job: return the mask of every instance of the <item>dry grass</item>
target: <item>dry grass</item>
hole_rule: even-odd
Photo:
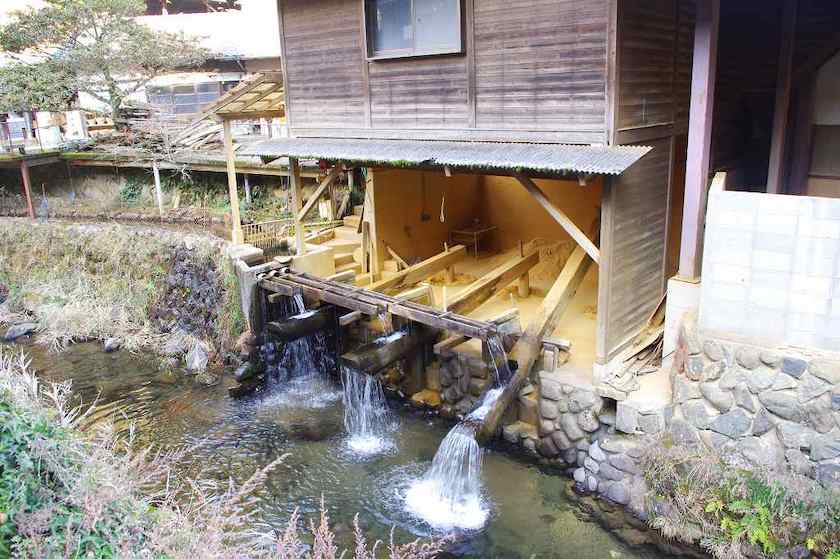
[[[197,260],[216,262],[221,259],[221,242],[208,238],[162,230],[114,225],[98,225],[34,224],[30,221],[4,219],[0,231],[0,282],[10,285],[10,296],[4,311],[0,311],[0,322],[9,323],[34,318],[41,325],[39,340],[55,349],[61,349],[73,341],[119,337],[127,350],[158,346],[163,339],[148,312],[163,287],[174,247],[185,242],[190,243]],[[228,293],[234,300],[236,293]]]
[[[691,544],[699,544],[717,559],[743,559],[747,557],[774,557],[785,550],[800,547],[809,550],[815,557],[840,558],[840,491],[823,487],[813,480],[787,471],[754,469],[746,470],[730,466],[719,456],[705,448],[675,445],[666,437],[651,446],[642,458],[642,466],[652,499],[651,525],[667,537]]]
[[[284,457],[259,470],[240,487],[230,482],[219,484],[210,480],[179,478],[175,465],[191,448],[165,452],[133,449],[132,436],[117,439],[112,428],[100,425],[93,430],[80,433],[87,411],[71,407],[69,384],[42,384],[31,371],[27,356],[0,349],[0,508],[0,555],[24,558],[49,557],[164,557],[175,559],[247,558],[316,559],[389,557],[393,559],[430,559],[440,553],[447,541],[415,542],[405,545],[374,543],[370,548],[357,522],[355,550],[339,549],[323,502],[319,523],[311,522],[309,534],[301,533],[298,512],[280,533],[262,533],[243,528],[257,524],[253,520],[253,492]]]

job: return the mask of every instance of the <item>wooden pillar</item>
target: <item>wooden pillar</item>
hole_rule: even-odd
[[[231,239],[234,244],[243,242],[239,204],[238,191],[235,164],[235,155],[232,136],[231,122],[226,119],[223,122],[223,135],[228,177],[229,195],[231,207],[232,231]]]
[[[300,212],[302,208],[302,181],[300,173],[300,168],[298,159],[289,157],[290,183],[290,188],[292,199],[292,206],[291,210],[294,217],[297,255],[300,256],[306,254],[305,236],[302,222],[300,219]]]
[[[785,0],[782,11],[781,20],[782,25],[780,43],[771,145],[770,151],[767,184],[767,192],[774,194],[784,193],[785,170],[791,91],[793,56],[795,45],[795,39],[797,12],[797,0]]]
[[[699,280],[701,268],[701,252],[711,155],[711,139],[713,119],[717,58],[720,0],[698,0],[694,44],[687,154],[683,219],[680,253],[679,276],[690,281]]]
[[[519,277],[517,282],[518,294],[519,298],[528,298],[530,295],[530,288],[529,275],[526,273]]]
[[[380,247],[380,242],[376,222],[375,188],[374,169],[368,169],[367,179],[365,191],[365,202],[364,219],[369,225],[370,261],[370,271],[377,280],[384,261],[384,252]]]
[[[814,131],[813,116],[815,85],[815,76],[806,76],[797,87],[794,103],[794,111],[795,115],[791,165],[786,193],[802,195],[807,194],[807,184],[810,171]]]
[[[163,203],[163,199],[161,183],[160,175],[158,166],[156,161],[154,161],[152,167],[154,180],[156,199],[159,211],[159,215],[162,219],[164,212]]]
[[[28,163],[24,160],[21,163],[21,173],[27,206],[28,215],[31,219],[35,219],[35,215],[31,191],[31,182]]]
[[[245,191],[246,199],[246,203],[251,204],[252,202],[252,194],[250,182],[248,174],[243,174],[243,182]]]

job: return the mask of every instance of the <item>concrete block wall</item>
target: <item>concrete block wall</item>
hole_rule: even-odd
[[[719,191],[710,193],[705,241],[699,321],[701,330],[708,335],[762,345],[779,346],[784,345],[840,352],[840,199]]]

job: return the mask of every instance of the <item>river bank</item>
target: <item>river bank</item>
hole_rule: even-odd
[[[3,218],[0,222],[0,283],[5,286],[0,301],[0,323],[30,325],[29,331],[38,333],[39,341],[59,350],[76,341],[109,340],[127,350],[149,349],[177,360],[197,346],[201,348],[202,361],[222,363],[244,327],[235,277],[224,256],[226,242],[210,235],[163,228],[112,224],[34,223],[30,220]]]

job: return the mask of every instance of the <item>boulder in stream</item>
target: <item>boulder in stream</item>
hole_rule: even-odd
[[[118,351],[121,347],[121,340],[112,337],[105,340],[103,345],[103,349],[105,353],[112,353]]]
[[[14,325],[9,328],[5,334],[4,339],[6,341],[14,341],[24,336],[30,335],[36,331],[38,327],[37,323],[29,322]]]

